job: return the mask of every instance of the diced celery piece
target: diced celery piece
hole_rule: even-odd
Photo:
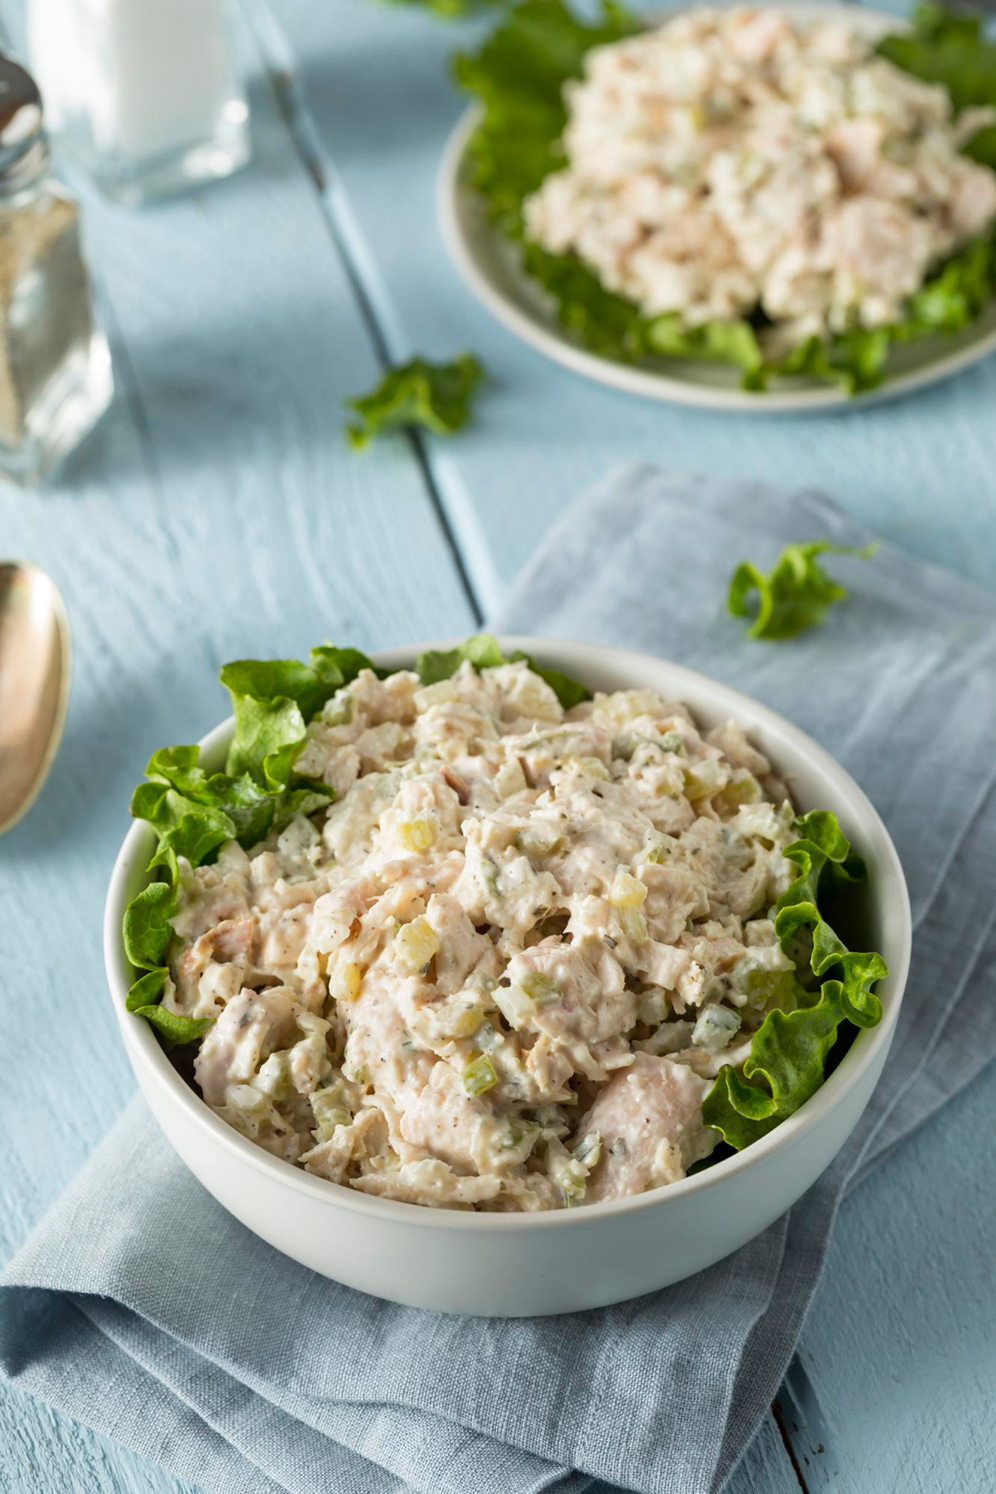
[[[681,733],[675,730],[671,730],[662,736],[659,744],[662,749],[667,752],[677,753],[684,750],[684,739]]]
[[[577,773],[577,774],[602,780],[607,780],[610,776],[607,768],[600,758],[593,756],[572,756],[565,759],[563,766],[565,770]]]
[[[566,1207],[575,1207],[584,1203],[587,1189],[588,1175],[586,1166],[573,1158],[560,1171],[558,1180]]]
[[[699,1015],[692,1032],[692,1044],[710,1052],[718,1052],[726,1047],[740,1028],[741,1020],[739,1014],[719,1004],[712,1004],[705,1007]]]
[[[685,767],[684,772],[685,791],[688,798],[693,801],[711,796],[724,787],[728,778],[727,769],[720,759],[707,757]]]
[[[480,1054],[466,1065],[462,1073],[462,1081],[467,1094],[474,1097],[485,1092],[498,1083],[498,1076],[491,1060],[486,1054]]]
[[[662,832],[653,832],[649,840],[646,856],[647,861],[655,864],[668,860],[677,844],[677,840],[673,837]]]
[[[502,1151],[515,1151],[520,1153],[520,1160],[525,1160],[539,1136],[542,1128],[534,1122],[518,1117],[508,1116],[505,1121],[504,1132],[498,1143],[498,1149]]]
[[[443,1036],[455,1039],[466,1039],[477,1033],[485,1019],[485,1011],[481,1004],[455,997],[449,999],[435,1010],[435,1026]]]
[[[736,771],[734,776],[722,791],[721,798],[724,806],[734,811],[742,805],[749,805],[759,803],[762,797],[761,787],[756,778],[746,768]]]
[[[310,1096],[310,1102],[320,1140],[329,1140],[337,1126],[351,1124],[352,1115],[346,1103],[341,1084],[336,1084],[316,1091]]]
[[[337,967],[329,985],[329,993],[335,1000],[350,1002],[356,1001],[362,992],[363,970],[359,964],[351,962]]]
[[[536,828],[524,829],[517,834],[514,841],[515,846],[531,859],[540,859],[552,853],[561,842],[561,836],[550,826],[546,829]]]
[[[481,863],[481,875],[486,891],[493,897],[497,899],[501,897],[501,888],[497,864],[488,856],[483,856]]]
[[[600,1159],[602,1147],[602,1136],[597,1130],[588,1133],[583,1137],[574,1150],[574,1156],[576,1160],[584,1165],[589,1171],[595,1167]]]
[[[730,982],[734,990],[741,995],[746,1003],[755,1006],[781,1005],[792,999],[796,980],[796,969],[789,954],[781,950],[780,946],[752,946],[737,962],[730,974]]]
[[[639,907],[625,906],[617,909],[617,916],[621,930],[627,939],[634,943],[644,943],[649,937],[646,919]]]
[[[288,1050],[271,1054],[261,1066],[252,1086],[273,1099],[286,1098],[293,1088],[290,1069],[290,1055]]]
[[[541,1006],[550,1004],[560,996],[560,989],[558,984],[551,976],[539,971],[530,971],[519,980],[518,984],[527,997],[537,1005]]]
[[[399,838],[406,849],[413,853],[421,853],[429,849],[437,838],[437,827],[434,821],[424,818],[418,818],[400,823],[398,828]]]
[[[608,901],[617,908],[639,908],[647,898],[647,887],[642,881],[620,868],[608,893]]]
[[[412,975],[422,970],[439,950],[440,946],[438,935],[424,916],[419,916],[399,929],[394,944],[395,958],[399,966],[404,973]]]

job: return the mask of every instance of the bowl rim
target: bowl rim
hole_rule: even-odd
[[[544,314],[537,309],[543,298],[530,278],[511,260],[511,277],[538,306],[530,311],[507,293],[491,273],[488,247],[504,255],[508,246],[502,234],[486,222],[482,201],[467,182],[468,144],[482,112],[473,101],[459,115],[445,143],[438,164],[434,188],[436,216],[444,246],[467,290],[500,325],[532,350],[580,376],[630,395],[689,408],[749,416],[832,415],[906,397],[971,367],[996,349],[995,301],[990,300],[977,319],[949,339],[933,338],[913,366],[886,374],[880,386],[852,395],[833,385],[795,375],[760,393],[746,391],[733,381],[737,370],[731,368],[730,383],[700,383],[683,373],[680,360],[671,360],[677,366],[657,368],[625,363],[593,351],[564,332],[552,313]],[[906,18],[839,0],[781,0],[772,7],[792,17],[841,19],[872,36],[910,29]],[[688,7],[684,0],[678,10],[663,12],[657,19],[669,19]],[[736,0],[718,0],[723,6]]]
[[[814,1129],[858,1083],[892,1039],[906,985],[912,949],[912,918],[908,891],[899,855],[877,810],[849,773],[821,746],[781,714],[736,689],[688,667],[645,652],[573,640],[502,634],[497,637],[504,650],[518,649],[576,671],[576,663],[557,654],[581,652],[596,666],[639,674],[640,669],[663,667],[675,681],[674,698],[710,697],[711,707],[778,737],[834,785],[837,806],[866,844],[874,839],[877,874],[898,912],[896,949],[889,952],[883,1016],[877,1027],[859,1030],[837,1068],[809,1100],[765,1136],[739,1152],[698,1173],[649,1192],[587,1205],[582,1209],[508,1213],[438,1208],[375,1197],[311,1174],[253,1144],[217,1116],[174,1068],[150,1024],[125,1009],[125,997],[133,978],[122,942],[122,920],[137,862],[147,863],[153,847],[153,830],[143,822],[135,822],[127,832],[115,860],[106,896],[103,931],[105,966],[112,1001],[128,1054],[166,1098],[177,1104],[197,1131],[272,1181],[355,1213],[431,1229],[504,1230],[563,1228],[579,1218],[590,1222],[672,1204],[758,1166],[775,1152]],[[422,649],[451,649],[462,639],[450,638],[378,651],[371,656],[376,664],[393,670],[409,666]],[[230,738],[235,718],[227,717],[200,740],[202,754],[219,754]]]

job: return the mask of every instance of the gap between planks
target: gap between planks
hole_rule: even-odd
[[[365,270],[361,241],[336,182],[334,168],[312,124],[297,78],[294,56],[266,0],[241,0],[243,13],[255,39],[291,141],[316,188],[321,209],[383,371],[396,362],[390,347],[402,345],[401,333]],[[404,434],[417,464],[476,625],[481,626],[485,615],[436,481],[422,432],[409,427]]]

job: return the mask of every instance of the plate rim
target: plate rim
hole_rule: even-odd
[[[657,401],[715,411],[754,415],[803,414],[853,410],[899,398],[946,379],[980,361],[996,349],[996,324],[965,345],[930,359],[921,366],[886,378],[881,386],[852,396],[838,386],[815,382],[801,387],[756,391],[698,384],[673,374],[618,362],[581,346],[551,321],[549,326],[514,303],[493,281],[475,248],[464,215],[480,209],[480,196],[462,180],[469,139],[481,115],[481,105],[472,102],[460,115],[445,144],[436,177],[435,191],[437,219],[446,250],[465,285],[499,323],[529,346],[572,372],[609,387]],[[776,7],[788,14],[841,16],[880,31],[906,29],[904,19],[851,4],[787,4]],[[496,243],[502,236],[486,222],[483,229]],[[515,273],[527,282],[526,273],[517,267]]]

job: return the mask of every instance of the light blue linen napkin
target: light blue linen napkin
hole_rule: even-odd
[[[136,1099],[0,1279],[0,1368],[19,1385],[216,1494],[402,1494],[578,1494],[615,1485],[652,1494],[707,1494],[721,1486],[752,1436],[783,1376],[820,1273],[835,1212],[843,1193],[996,1054],[994,900],[996,880],[996,602],[954,578],[884,547],[871,562],[833,561],[853,595],[823,626],[786,645],[751,642],[723,609],[724,586],[740,558],[770,562],[785,541],[821,537],[859,546],[868,538],[819,494],[783,494],[757,485],[668,477],[642,466],[612,474],[553,528],[494,623],[495,628],[620,643],[675,659],[726,680],[789,715],[843,761],[876,802],[896,841],[910,884],[917,930],[913,973],[890,1063],[854,1138],[809,1195],[757,1240],[704,1273],[659,1294],[593,1313],[526,1321],[462,1320],[391,1306],[323,1280],[279,1255],[232,1220],[185,1171]]]

